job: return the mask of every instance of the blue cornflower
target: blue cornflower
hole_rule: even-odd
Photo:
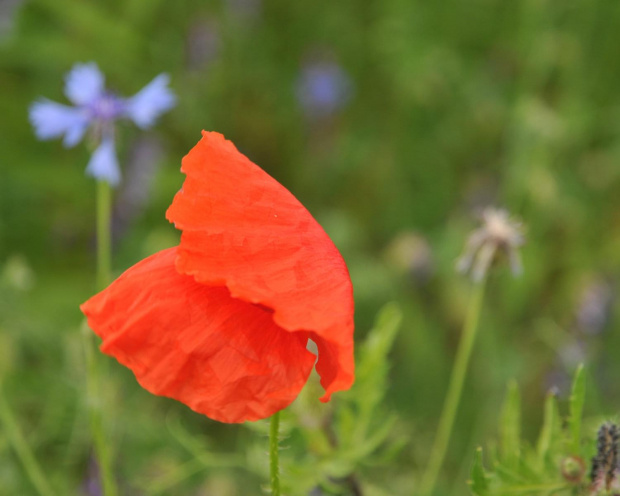
[[[333,61],[325,60],[307,62],[303,68],[297,84],[297,97],[306,114],[310,117],[315,118],[327,117],[339,110],[348,102],[352,92],[352,84],[350,78],[343,68]]]
[[[98,145],[91,158],[86,169],[86,173],[97,179],[106,181],[114,186],[120,182],[120,169],[116,155],[114,137],[114,125],[117,120],[127,117],[142,129],[150,128],[160,115],[175,105],[176,97],[168,87],[169,76],[161,73],[133,97],[123,98],[105,89],[103,75],[96,64],[92,62],[84,64],[76,64],[65,78],[65,95],[75,106],[63,105],[47,99],[41,99],[33,103],[29,110],[29,117],[38,138],[44,140],[58,138],[64,136],[63,143],[66,147],[72,147],[81,141],[87,130],[91,129]]]

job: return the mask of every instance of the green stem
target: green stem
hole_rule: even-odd
[[[4,427],[5,433],[12,447],[26,471],[29,477],[31,482],[40,496],[53,496],[54,494],[50,486],[20,430],[7,403],[2,390],[2,386],[0,383],[0,419]]]
[[[102,290],[110,283],[111,275],[111,212],[112,200],[111,188],[108,182],[103,180],[97,180],[97,280],[97,289]]]
[[[117,496],[118,493],[111,467],[111,458],[106,439],[103,422],[102,405],[102,400],[99,387],[100,381],[99,368],[97,362],[97,357],[94,352],[94,345],[92,333],[88,328],[84,333],[84,343],[86,359],[87,373],[87,404],[90,417],[91,433],[93,440],[94,450],[100,474],[101,484],[104,496]]]
[[[95,455],[98,463],[102,488],[104,496],[117,496],[118,492],[113,474],[110,453],[106,439],[103,422],[102,403],[100,388],[100,373],[96,355],[93,350],[94,344],[91,331],[86,331],[84,340],[87,370],[87,395]],[[111,215],[112,197],[111,188],[108,182],[101,180],[97,180],[97,285],[98,290],[102,290],[109,284],[111,277]]]
[[[277,412],[271,417],[269,442],[270,468],[271,492],[272,496],[280,496],[279,460],[279,423],[280,413]]]
[[[444,405],[440,419],[434,443],[430,453],[429,463],[421,483],[420,495],[429,496],[433,493],[439,472],[442,467],[460,400],[464,382],[476,335],[483,298],[486,279],[485,277],[475,285],[466,317],[462,335],[457,352]]]

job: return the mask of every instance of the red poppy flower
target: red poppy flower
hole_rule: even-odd
[[[323,229],[290,192],[244,156],[223,135],[203,131],[203,138],[183,160],[181,170],[187,175],[183,187],[177,194],[166,216],[182,233],[180,245],[152,255],[126,271],[115,282],[81,306],[91,328],[103,339],[101,350],[132,370],[140,384],[152,393],[177,399],[196,411],[223,422],[240,422],[265,418],[290,404],[302,389],[315,363],[325,391],[322,401],[328,401],[333,392],[349,388],[354,380],[352,287],[345,262]],[[309,338],[317,344],[318,358],[306,348]]]

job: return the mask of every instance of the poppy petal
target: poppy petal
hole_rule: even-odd
[[[131,369],[142,386],[152,393],[177,399],[196,411],[221,422],[240,422],[268,417],[291,403],[305,384],[316,359],[306,348],[309,333],[290,333],[274,324],[271,310],[231,297],[227,288],[201,285],[191,277],[180,273],[175,269],[176,247],[156,253],[129,269],[105,290],[94,296],[81,306],[90,326],[102,339],[101,350]]]
[[[353,293],[348,271],[340,254],[326,233],[300,202],[285,188],[242,154],[219,133],[203,131],[203,139],[184,157],[181,170],[186,174],[185,182],[167,212],[167,217],[182,233],[176,266],[181,273],[193,276],[200,283],[210,285],[225,285],[233,297],[273,309],[273,320],[278,326],[291,332],[310,332],[319,349],[317,368],[326,394],[321,399],[326,402],[334,391],[350,388],[354,378],[353,343]]]

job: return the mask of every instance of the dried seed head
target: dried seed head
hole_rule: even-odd
[[[510,219],[509,215],[506,210],[487,207],[482,212],[482,226],[471,233],[468,239],[463,253],[457,261],[457,270],[464,273],[469,271],[474,281],[481,281],[499,252],[507,255],[513,275],[518,275],[523,271],[520,256],[518,249],[525,243],[522,223]]]
[[[617,425],[609,422],[602,425],[599,429],[597,443],[597,453],[592,460],[591,478],[592,482],[592,494],[599,494],[600,491],[608,491],[620,488],[618,459],[620,436],[620,431]]]

